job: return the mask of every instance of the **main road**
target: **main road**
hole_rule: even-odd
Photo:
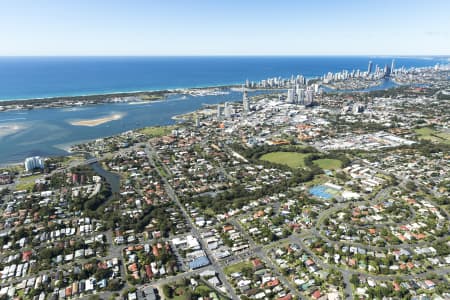
[[[179,199],[166,177],[171,172],[159,159],[155,151],[147,145],[145,151],[152,165],[156,167],[156,161],[163,167],[166,174],[162,174],[161,170],[157,167],[156,169],[159,175],[163,181],[168,195],[171,199],[178,206],[187,222],[188,222],[191,229],[192,234],[197,238],[211,263],[214,269],[217,273],[221,281],[224,285],[229,295],[234,299],[238,299],[237,295],[235,294],[234,290],[228,281],[224,272],[222,268],[216,260],[212,253],[207,246],[196,226],[184,207],[179,200]]]

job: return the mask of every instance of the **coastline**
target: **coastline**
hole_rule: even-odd
[[[59,121],[76,130],[84,128],[91,130],[100,130],[97,128],[103,128],[107,129],[117,127],[118,122],[113,122],[109,119],[111,113],[118,114],[123,114],[122,118],[127,118],[129,112],[116,111],[112,112],[108,109],[103,109],[100,107],[117,104],[115,103],[101,103],[102,105],[91,104],[87,106],[98,107],[99,113],[87,117],[80,113],[75,117],[69,116]],[[212,95],[213,97],[229,94],[229,88],[225,89],[222,85],[220,88],[215,87],[211,88],[195,88],[183,90],[176,90],[163,99],[156,99],[151,101],[145,100],[136,102],[136,99],[121,102],[133,110],[134,104],[145,104],[154,103],[157,105],[165,105],[166,102],[172,102],[172,100],[182,100],[183,105],[187,102],[183,99],[189,99],[185,96],[189,96],[195,102],[202,102],[202,96],[208,96]],[[48,143],[50,148],[58,149],[56,154],[40,154],[44,157],[72,155],[71,148],[75,145],[91,141],[100,138],[105,138],[121,134],[128,131],[147,127],[171,125],[180,122],[184,120],[175,120],[170,117],[167,121],[162,121],[161,123],[148,125],[140,122],[134,122],[130,129],[121,129],[120,131],[112,133],[106,132],[87,138],[83,136],[72,141],[57,142],[53,144]],[[85,106],[81,106],[65,105],[65,107],[54,107],[56,110],[61,109],[66,110],[83,111]],[[8,158],[2,161],[1,165],[8,165],[22,162],[22,158],[12,157],[14,158]],[[4,111],[5,114],[13,113],[24,114],[28,114],[27,110],[16,110]],[[34,112],[40,114],[44,109],[35,108]],[[45,114],[51,116],[51,110],[46,110]],[[17,125],[10,123],[7,124],[0,122],[0,125]],[[28,117],[26,122],[31,122]],[[52,123],[49,128],[54,128]],[[187,112],[195,111],[195,108]],[[19,131],[9,133],[14,134]],[[2,114],[0,111],[0,119]],[[4,136],[7,138],[9,134]]]
[[[30,130],[21,135],[14,135],[19,131],[19,127],[2,128],[9,132],[2,140],[4,141],[5,151],[1,151],[5,161],[13,162],[29,155],[52,153],[47,155],[66,155],[70,153],[70,147],[77,144],[81,140],[88,141],[111,136],[149,126],[186,121],[192,118],[192,113],[197,110],[193,106],[205,105],[205,100],[214,103],[232,102],[242,100],[242,85],[225,85],[176,89],[169,89],[143,92],[143,91],[120,93],[113,93],[79,96],[59,97],[35,99],[0,101],[0,115],[4,121],[16,119],[17,115],[28,114],[26,122],[20,122],[28,125],[37,120],[36,131]],[[278,88],[261,84],[246,88],[247,92],[270,91],[284,92],[287,88],[284,81],[282,87]],[[110,115],[124,111],[127,116],[124,121],[112,122],[119,118]],[[65,112],[59,116],[53,116],[54,112],[60,110]],[[382,90],[390,88],[374,84]],[[88,110],[90,112],[85,115],[84,110]],[[342,92],[358,92],[352,90]],[[187,99],[193,101],[177,101]],[[107,125],[99,126],[108,122],[111,122]],[[65,136],[64,129],[69,134]],[[20,154],[16,149],[21,149]],[[203,96],[207,96],[204,101]]]
[[[240,85],[234,84],[229,85],[207,86],[200,87],[178,88],[172,89],[152,90],[144,91],[122,92],[108,93],[92,94],[72,96],[60,96],[44,98],[15,99],[13,100],[0,100],[0,112],[12,110],[26,110],[46,108],[56,108],[73,107],[89,105],[95,105],[109,103],[131,103],[135,104],[139,102],[146,103],[165,100],[169,95],[176,94],[187,94],[198,91],[202,92],[206,92],[210,90],[218,90],[236,88]]]

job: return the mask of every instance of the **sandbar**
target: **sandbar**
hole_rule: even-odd
[[[0,138],[3,137],[14,134],[24,129],[26,127],[20,124],[0,124]]]
[[[121,114],[112,114],[112,115],[105,117],[94,119],[87,120],[71,121],[69,123],[74,126],[82,126],[93,127],[106,123],[117,120],[120,120],[125,115]]]
[[[20,131],[24,130],[26,127],[20,124],[0,124],[0,138],[3,137],[14,134],[18,133]]]

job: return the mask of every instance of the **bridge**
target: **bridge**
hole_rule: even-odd
[[[84,164],[92,164],[98,162],[98,159],[96,158],[91,158],[86,160],[85,159]]]

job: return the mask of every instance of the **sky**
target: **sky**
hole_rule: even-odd
[[[239,0],[27,0],[0,0],[0,56],[105,55],[291,55],[450,55],[450,0],[444,0]]]

